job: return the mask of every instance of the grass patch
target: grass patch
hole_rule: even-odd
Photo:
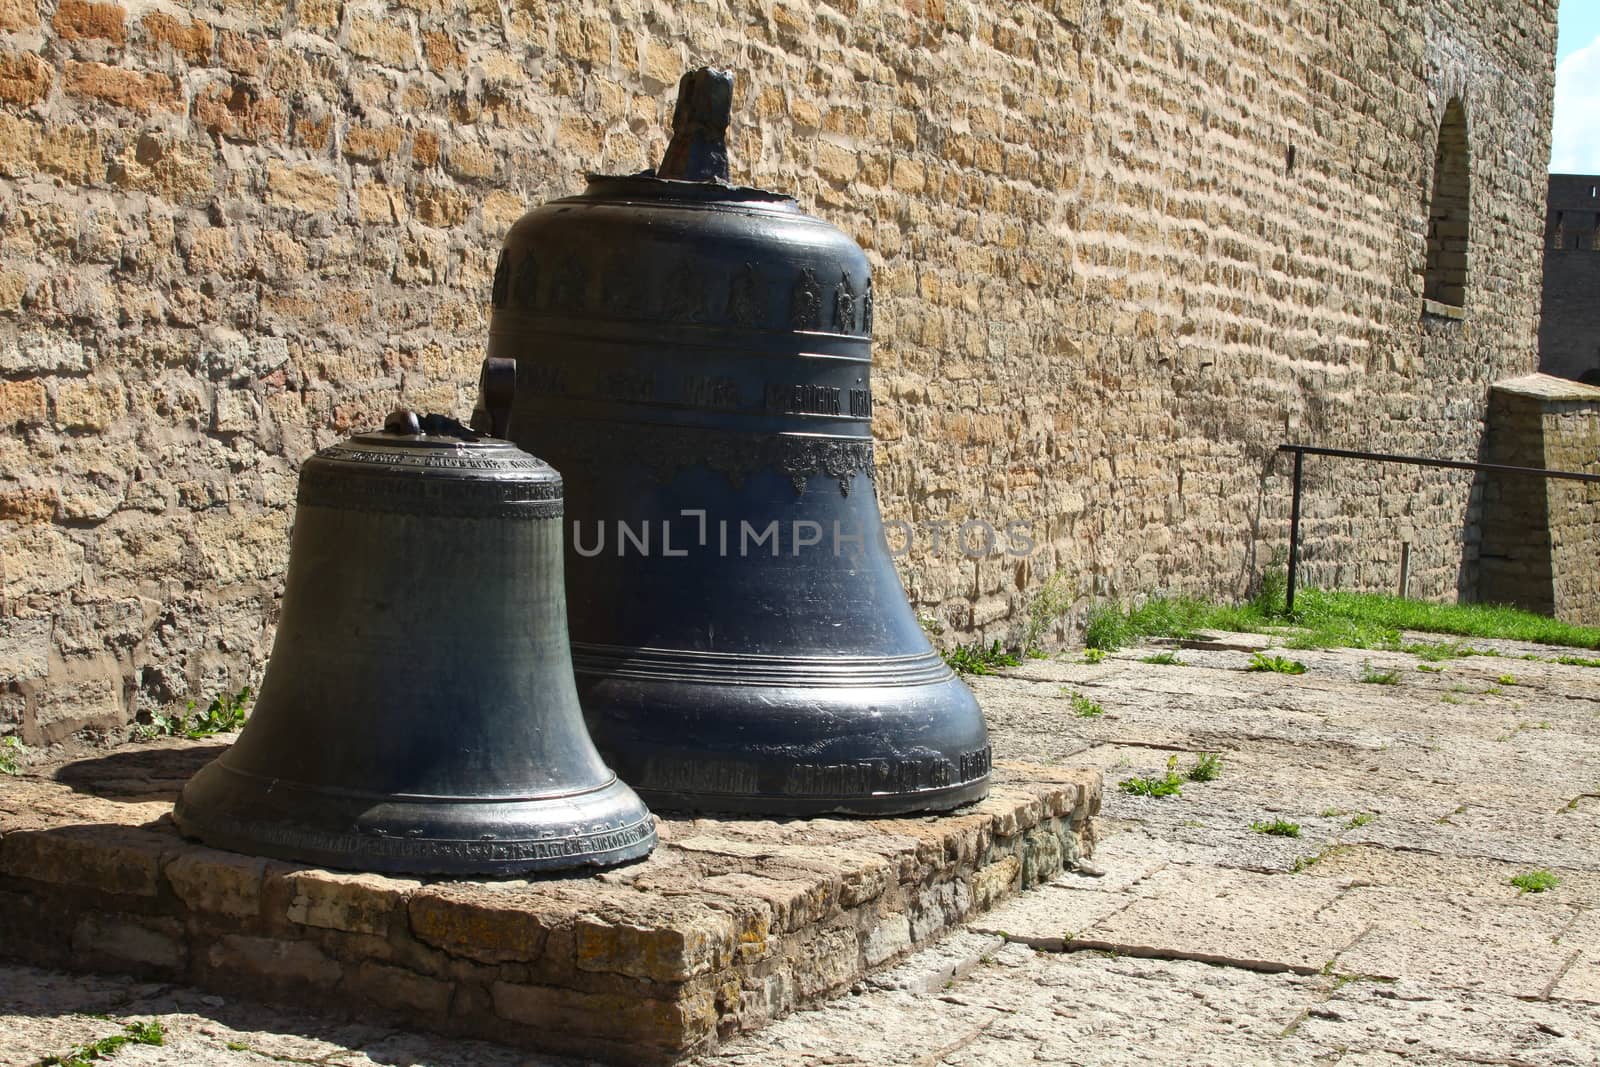
[[[1251,823],[1249,827],[1252,831],[1271,836],[1299,838],[1301,829],[1299,824],[1274,817],[1271,821],[1256,821]]]
[[[942,654],[946,662],[956,672],[962,674],[987,675],[994,674],[1000,668],[1016,666],[1021,663],[1020,656],[1003,648],[998,639],[987,646],[977,643],[958,646]]]
[[[1514,686],[1518,684],[1514,675],[1509,673],[1505,673],[1497,676],[1496,680],[1499,685],[1506,686]]]
[[[1375,818],[1375,814],[1362,812],[1352,816],[1346,825],[1348,828],[1355,829],[1366,825],[1372,822]]]
[[[1572,655],[1561,655],[1554,658],[1554,662],[1565,665],[1588,667],[1600,667],[1600,658],[1584,657]]]
[[[1183,665],[1182,661],[1176,653],[1171,651],[1162,651],[1141,658],[1140,662],[1161,665]]]
[[[164,1030],[160,1022],[132,1022],[125,1025],[123,1034],[114,1035],[74,1047],[64,1054],[48,1056],[39,1061],[37,1067],[85,1067],[93,1062],[108,1058],[127,1044],[164,1045]]]
[[[1362,672],[1359,681],[1363,683],[1385,685],[1399,685],[1399,673],[1398,669],[1377,670],[1364,661]]]
[[[1302,628],[1284,642],[1294,649],[1345,647],[1402,650],[1401,631],[1409,630],[1470,638],[1518,640],[1586,649],[1600,649],[1600,628],[1579,626],[1506,606],[1470,604],[1440,604],[1383,594],[1304,589],[1298,594],[1295,612],[1284,614],[1280,574],[1270,582],[1264,579],[1262,591],[1244,604],[1224,605],[1180,597],[1154,597],[1133,608],[1101,603],[1090,610],[1083,639],[1088,647],[1112,650],[1141,637],[1191,638],[1208,629],[1241,632],[1274,632],[1288,625]],[[1439,659],[1494,653],[1447,641],[1417,654]],[[1580,664],[1600,667],[1600,658]]]
[[[1080,718],[1098,718],[1104,714],[1104,709],[1101,704],[1082,694],[1063,688],[1060,693],[1071,702],[1074,715]]]
[[[1221,774],[1221,761],[1219,755],[1212,753],[1203,753],[1198,756],[1197,762],[1185,772],[1188,780],[1194,782],[1207,782],[1216,780]]]
[[[1560,879],[1551,871],[1544,869],[1538,869],[1512,876],[1508,882],[1519,889],[1523,894],[1543,892],[1554,888],[1559,885]]]
[[[1086,647],[1083,656],[1083,662],[1091,665],[1100,663],[1106,658],[1107,653],[1104,649],[1091,647]]]
[[[1446,668],[1440,666],[1432,665],[1425,663],[1420,663],[1416,665],[1418,671],[1426,673],[1440,673],[1444,672]]]
[[[1083,637],[1086,650],[1103,653],[1119,648],[1129,636],[1126,618],[1123,612],[1114,605],[1095,604],[1087,612]]]
[[[1261,652],[1252,653],[1246,670],[1259,672],[1264,671],[1292,675],[1304,674],[1308,668],[1303,662]]]

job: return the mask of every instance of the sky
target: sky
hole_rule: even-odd
[[[1560,0],[1551,172],[1558,173],[1600,174],[1600,0]]]

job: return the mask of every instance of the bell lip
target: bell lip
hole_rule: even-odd
[[[652,811],[710,817],[724,814],[744,816],[759,815],[771,818],[831,816],[850,816],[868,818],[946,813],[981,802],[988,796],[992,783],[992,774],[986,774],[968,782],[911,793],[886,793],[825,796],[708,793],[640,788],[636,791]]]
[[[173,808],[173,821],[180,833],[211,848],[314,866],[386,874],[493,877],[597,870],[639,860],[651,854],[658,841],[654,817],[635,791],[614,777],[604,785],[566,798],[501,804],[496,814],[527,829],[550,828],[543,836],[517,837],[407,832],[416,823],[456,821],[457,829],[471,829],[473,820],[460,817],[484,811],[477,805],[396,801],[375,809],[327,794],[316,812],[325,825],[364,819],[401,832],[357,832],[311,825],[306,811],[272,805],[271,789],[263,791],[246,781],[241,791],[217,779],[228,770],[213,761],[187,782]],[[504,822],[485,822],[481,829],[504,829]]]
[[[799,202],[793,195],[750,186],[737,185],[719,180],[690,180],[659,177],[652,168],[637,173],[625,175],[586,173],[585,177],[588,187],[583,193],[560,199],[557,203],[614,196],[618,193],[629,193],[628,199],[729,203],[743,206],[760,205],[799,211]]]

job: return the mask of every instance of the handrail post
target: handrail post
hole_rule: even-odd
[[[1293,614],[1296,593],[1299,546],[1299,532],[1301,505],[1303,451],[1297,448],[1294,451],[1294,461],[1291,510],[1291,520],[1285,612],[1289,615]]]

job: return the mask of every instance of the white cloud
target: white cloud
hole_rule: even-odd
[[[1555,82],[1553,139],[1550,171],[1557,173],[1600,174],[1600,37],[1571,53],[1557,65]]]

